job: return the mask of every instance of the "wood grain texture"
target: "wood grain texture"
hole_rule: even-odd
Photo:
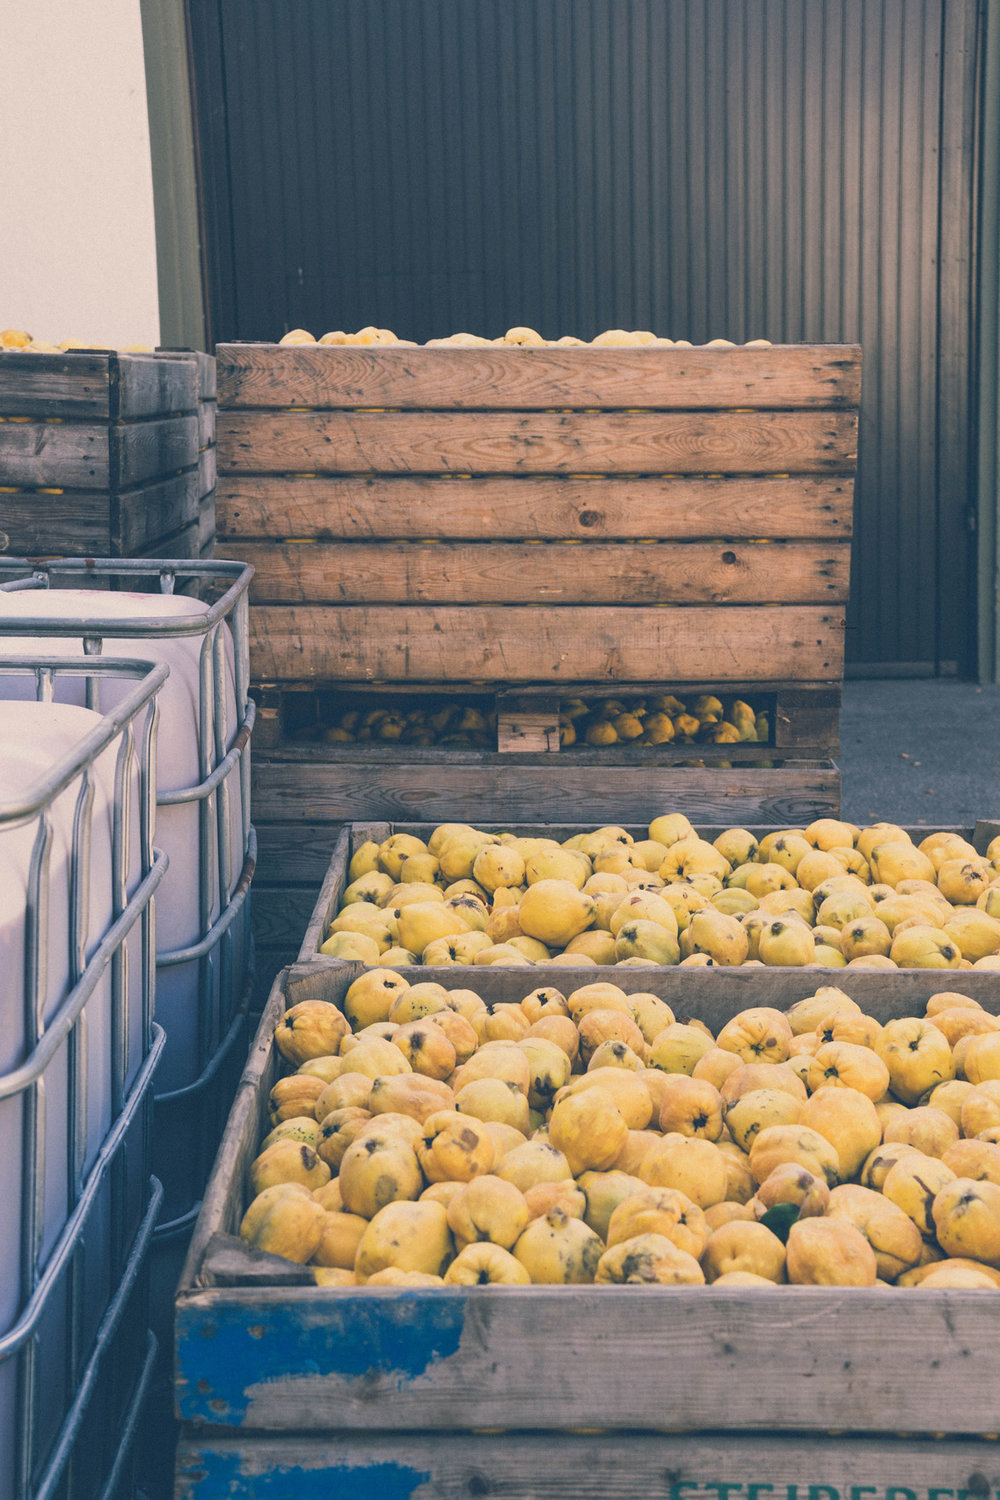
[[[198,420],[195,413],[189,415],[118,424],[113,428],[111,482],[116,488],[125,488],[149,478],[157,477],[198,464]]]
[[[215,401],[201,399],[198,404],[197,411],[199,426],[199,450],[215,445],[217,407]]]
[[[518,682],[604,680],[611,682],[709,677],[718,683],[800,677],[805,682],[840,677],[843,666],[844,619],[842,613],[809,606],[620,608],[612,607],[512,607],[262,606],[254,608],[251,619],[251,673],[257,682],[383,680]]]
[[[290,544],[241,542],[240,556],[257,569],[251,592],[254,603],[364,603],[376,598],[401,603],[458,604],[602,604],[612,599],[617,604],[819,604],[847,603],[850,566],[850,544],[772,543],[762,545],[706,542],[473,543],[365,542]]]
[[[0,422],[0,474],[6,484],[28,487],[52,487],[86,489],[120,489],[188,467],[197,462],[197,418],[193,415],[108,425],[88,423]]]
[[[32,353],[19,354],[7,351],[0,358],[0,416],[14,416],[92,418],[109,418],[111,411],[111,389],[108,355],[80,354],[43,355]]]
[[[562,756],[518,757],[496,755],[488,765],[440,760],[439,764],[377,766],[370,762],[311,764],[255,759],[252,770],[254,803],[269,819],[303,823],[351,821],[361,817],[466,821],[471,811],[478,821],[500,824],[535,819],[558,821],[586,807],[600,808],[599,819],[648,823],[654,809],[668,807],[698,820],[717,819],[730,826],[749,822],[793,826],[823,816],[836,815],[840,804],[840,774],[832,762],[800,768],[790,765],[769,770],[735,766],[730,769],[603,765],[574,768]]]
[[[857,416],[851,411],[755,411],[514,413],[478,412],[252,412],[221,409],[216,423],[220,473],[249,472],[544,474],[549,473],[793,473],[852,472],[856,464]]]
[[[198,406],[199,371],[193,354],[167,358],[157,355],[122,354],[112,358],[112,379],[116,389],[116,397],[111,412],[112,417],[122,421],[184,413],[195,414]]]
[[[138,555],[150,545],[187,527],[201,515],[196,471],[190,469],[181,474],[122,493],[118,499],[119,534],[118,545],[121,550],[113,555],[123,556]]]
[[[851,537],[853,480],[847,477],[620,478],[611,483],[603,477],[583,479],[563,477],[511,478],[309,477],[220,474],[216,491],[220,540],[307,538],[322,540],[377,540],[439,538],[443,540],[522,539],[632,540],[641,537],[678,541],[723,536],[734,540],[763,537],[830,540]]]
[[[200,1500],[223,1493],[260,1492],[263,1483],[293,1483],[300,1500],[334,1492],[342,1500],[384,1500],[389,1477],[400,1500],[466,1500],[476,1495],[505,1500],[542,1496],[547,1500],[716,1500],[884,1500],[992,1500],[1000,1486],[1000,1459],[995,1442],[934,1441],[915,1433],[907,1437],[842,1437],[813,1432],[803,1436],[637,1433],[621,1436],[608,1433],[385,1433],[310,1432],[284,1436],[257,1432],[231,1437],[183,1429],[177,1451],[177,1500]]]
[[[219,345],[217,349],[219,399],[227,408],[360,407],[523,409],[558,407],[629,407],[676,408],[738,406],[783,408],[857,406],[860,394],[861,350],[855,345],[779,346],[768,349],[567,349],[441,348],[393,349],[347,346],[285,347]]]

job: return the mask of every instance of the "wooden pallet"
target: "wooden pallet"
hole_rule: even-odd
[[[317,1289],[305,1267],[247,1250],[235,1237],[245,1205],[245,1178],[265,1126],[268,1091],[283,1069],[272,1035],[283,1009],[304,998],[341,999],[352,976],[309,967],[281,973],[272,989],[206,1194],[176,1301],[177,1496],[204,1499],[240,1491],[366,1500],[382,1496],[555,1495],[631,1500],[638,1494],[698,1500],[711,1495],[798,1500],[987,1500],[1000,1490],[1000,1414],[994,1370],[1000,1319],[998,1298],[958,1291],[917,1292],[891,1288],[482,1287]],[[793,972],[693,971],[686,1007],[716,1028],[746,1003],[790,1004],[802,991]],[[882,1020],[914,1012],[939,985],[933,974],[854,973],[847,987],[867,1012]],[[511,971],[493,976],[494,998],[517,999],[532,981]],[[978,996],[995,1014],[1000,1002],[995,984]],[[644,987],[671,996],[646,969]],[[464,986],[463,970],[450,970],[445,984]]]
[[[213,357],[188,351],[146,355],[76,351],[58,355],[6,352],[0,359],[0,551],[23,556],[84,555],[112,557],[197,556],[213,525],[212,458],[201,459],[202,440],[214,425]],[[205,454],[214,455],[214,445],[205,444]]]

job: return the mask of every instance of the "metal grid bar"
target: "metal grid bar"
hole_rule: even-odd
[[[16,1407],[16,1495],[28,1495],[37,1460],[39,1323],[62,1276],[67,1278],[66,1368],[70,1390],[87,1351],[83,1328],[85,1309],[79,1253],[93,1207],[106,1184],[111,1196],[110,1222],[121,1238],[127,1233],[124,1144],[151,1092],[152,1077],[164,1043],[163,1031],[152,1022],[152,969],[144,960],[152,947],[152,897],[166,870],[167,858],[152,845],[156,696],[167,676],[166,666],[139,661],[52,659],[41,661],[17,657],[3,663],[9,673],[34,677],[37,701],[51,701],[56,677],[137,679],[139,684],[84,737],[22,795],[0,803],[0,829],[37,826],[30,858],[25,908],[24,1023],[26,1060],[0,1078],[0,1098],[22,1100],[20,1291],[16,1321],[0,1337],[0,1362],[18,1356]],[[50,896],[48,881],[53,837],[52,804],[77,782],[69,856],[69,984],[52,1018],[45,1020],[47,992],[45,966]],[[90,1172],[85,1172],[88,1149],[87,1074],[87,1003],[110,972],[111,1128],[98,1147]],[[67,1198],[54,1243],[44,1261],[46,1156],[45,1127],[46,1069],[66,1043]],[[115,755],[111,846],[112,918],[87,959],[91,922],[88,894],[91,879],[97,758],[111,749]],[[143,953],[135,999],[124,958],[126,938],[138,925]],[[131,1010],[139,1011],[141,1062],[135,1079],[128,1081]],[[130,829],[138,821],[138,869],[129,869]],[[145,1160],[148,1147],[144,1128],[141,1145]]]
[[[145,617],[125,619],[97,615],[75,618],[20,617],[0,624],[0,633],[82,638],[85,651],[100,656],[105,637],[144,639],[185,636],[202,636],[199,658],[199,780],[197,785],[157,795],[159,807],[197,803],[199,851],[199,937],[195,944],[155,954],[158,969],[198,961],[198,1068],[203,1071],[212,1058],[214,981],[211,960],[218,945],[220,993],[225,996],[234,992],[239,948],[247,955],[250,949],[249,911],[244,895],[256,860],[250,809],[250,739],[257,707],[249,696],[249,587],[254,568],[239,562],[170,560],[57,558],[37,564],[25,559],[0,559],[0,593],[49,588],[54,574],[83,584],[158,575],[162,593],[172,593],[178,576],[204,583],[225,582],[229,586],[207,612],[165,619]],[[242,872],[234,890],[229,844],[232,815],[228,774],[239,764],[239,829]],[[234,688],[237,722],[230,746],[227,703],[226,623],[232,639]],[[240,911],[244,916],[238,929],[234,922]],[[220,915],[212,921],[216,904]]]

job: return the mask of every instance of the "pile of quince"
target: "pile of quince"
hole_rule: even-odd
[[[116,346],[92,343],[76,338],[68,339],[58,344],[54,344],[42,339],[33,338],[31,334],[23,330],[12,328],[0,331],[0,352],[31,352],[53,354],[78,350],[101,352],[115,352]],[[153,353],[153,346],[144,344],[135,344],[122,347],[116,352]]]
[[[240,1234],[257,1247],[315,1267],[316,1281],[334,1286],[553,1283],[997,1287],[1000,1283],[1000,1021],[963,994],[943,990],[928,1001],[925,1016],[877,1022],[840,988],[822,987],[784,1012],[766,1007],[745,1008],[714,1035],[700,1020],[678,1019],[663,999],[600,980],[564,994],[554,987],[535,988],[518,1003],[486,1004],[472,989],[448,989],[382,968],[366,972],[347,989],[343,1009],[322,1000],[300,1002],[285,1013],[274,1040],[295,1071],[276,1082],[270,1096],[271,1129],[249,1171],[250,1197]]]
[[[330,956],[393,967],[404,965],[744,965],[888,968],[1000,968],[1000,837],[982,854],[956,832],[932,832],[915,844],[906,830],[885,821],[863,828],[829,817],[757,838],[747,829],[729,828],[710,842],[699,836],[682,813],[656,817],[641,841],[621,827],[607,826],[566,839],[488,832],[460,823],[441,824],[426,841],[405,832],[362,844],[351,857],[341,906],[319,951]]]
[[[397,744],[419,747],[438,746],[448,748],[496,748],[496,716],[494,711],[452,698],[448,700],[427,697],[422,703],[396,702],[387,707],[384,701],[374,708],[357,705],[337,709],[332,716],[333,722],[323,722],[306,728],[302,738],[317,738],[328,744],[372,743],[376,745]]]
[[[553,340],[544,339],[535,329],[516,325],[498,338],[489,338],[465,332],[458,332],[445,337],[428,340],[424,347],[486,347],[490,346],[523,347],[658,347],[694,348],[689,340],[659,337],[647,330],[632,331],[620,329],[605,330],[590,341],[567,335]],[[412,341],[398,338],[391,330],[369,325],[352,334],[339,330],[326,333],[318,339],[309,331],[299,328],[288,331],[279,341],[280,346],[297,346],[314,344],[407,347],[419,347]],[[770,341],[762,339],[751,340],[740,346],[720,337],[709,341],[702,348],[754,348],[771,347]]]
[[[560,744],[564,747],[579,744],[597,748],[629,743],[644,746],[670,744],[768,742],[770,735],[769,717],[765,708],[756,709],[748,702],[738,698],[724,701],[714,694],[701,694],[688,703],[671,692],[636,698],[608,698],[595,701],[575,697],[560,702]]]

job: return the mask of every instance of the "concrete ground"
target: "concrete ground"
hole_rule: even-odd
[[[912,826],[973,826],[978,818],[1000,819],[1000,686],[984,686],[952,680],[852,680],[844,684],[841,724],[841,752],[837,759],[842,775],[842,816],[859,825],[879,819]]]

